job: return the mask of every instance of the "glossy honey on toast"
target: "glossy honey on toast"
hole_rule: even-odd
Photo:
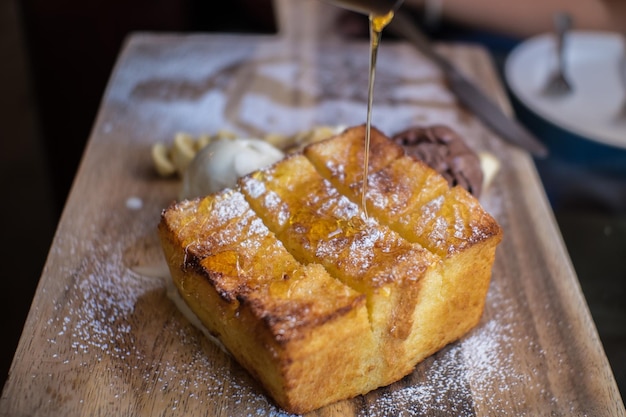
[[[500,227],[472,196],[459,187],[449,188],[446,181],[429,167],[404,155],[403,149],[374,129],[366,198],[369,216],[359,207],[362,182],[364,127],[355,127],[240,179],[238,187],[199,199],[176,203],[163,212],[159,232],[170,271],[180,294],[206,327],[216,335],[236,360],[258,379],[276,403],[289,412],[302,413],[388,385],[411,372],[417,363],[463,335],[478,323],[483,310],[496,248],[502,236]]]

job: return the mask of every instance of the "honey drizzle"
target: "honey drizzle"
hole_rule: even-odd
[[[361,192],[361,203],[366,219],[368,216],[366,200],[369,165],[370,144],[371,132],[371,118],[373,103],[373,93],[376,63],[379,44],[381,39],[382,31],[393,18],[395,12],[391,11],[384,15],[369,15],[370,37],[370,59],[369,74],[368,97],[367,109],[366,130],[364,155],[363,178],[363,184]]]

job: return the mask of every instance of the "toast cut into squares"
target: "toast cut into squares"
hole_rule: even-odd
[[[373,131],[377,146],[371,151],[366,194],[367,211],[372,210],[372,215],[398,232],[410,241],[420,243],[429,250],[442,256],[454,254],[481,241],[492,239],[497,244],[501,239],[501,230],[494,218],[484,210],[477,199],[459,187],[449,187],[442,176],[422,162],[398,152],[398,145],[377,131]],[[304,153],[319,173],[354,202],[359,202],[363,187],[362,166],[339,168],[337,155],[344,155],[365,142],[365,133],[360,126],[348,130],[340,135],[305,147]]]
[[[181,296],[211,333],[215,335],[235,358],[242,365],[260,382],[279,405],[294,412],[304,412],[330,402],[371,391],[369,358],[375,357],[376,348],[372,336],[364,297],[329,275],[321,265],[312,263],[304,265],[296,261],[249,207],[242,195],[234,190],[197,200],[181,202],[170,207],[163,214],[159,232],[168,264],[175,284]],[[337,363],[347,364],[338,368]]]
[[[387,227],[379,224],[372,218],[366,219],[362,210],[339,192],[315,170],[314,166],[302,155],[296,154],[257,174],[242,178],[240,182],[241,189],[252,206],[296,258],[303,263],[316,262],[322,264],[330,273],[355,290],[366,295],[373,334],[380,345],[379,386],[401,378],[413,368],[422,349],[418,328],[422,324],[415,314],[422,287],[432,283],[439,287],[441,283],[439,259],[419,245],[410,243]],[[283,172],[297,173],[297,180],[292,179]]]
[[[164,251],[179,292],[209,330],[217,336],[237,360],[264,386],[277,404],[289,412],[304,413],[342,399],[350,398],[396,381],[411,372],[417,363],[467,333],[481,319],[497,245],[503,236],[500,228],[474,197],[459,187],[450,188],[445,179],[427,166],[404,154],[403,148],[373,129],[366,199],[368,217],[360,206],[363,177],[364,126],[359,126],[317,143],[272,165],[241,178],[236,188],[199,199],[177,203],[164,211],[159,228]]]
[[[394,145],[389,148],[380,145],[376,158],[387,163],[370,170],[367,183],[366,202],[368,212],[409,241],[420,244],[431,252],[441,257],[443,265],[444,291],[443,295],[449,302],[449,316],[446,322],[441,323],[443,327],[457,329],[450,332],[451,337],[459,337],[477,324],[482,313],[489,285],[496,248],[502,238],[502,230],[492,216],[484,210],[477,199],[460,186],[450,188],[444,178],[422,162],[405,155],[398,157]],[[306,147],[304,153],[316,167],[333,185],[344,190],[347,196],[354,201],[360,201],[363,181],[354,176],[333,174],[339,170],[327,168],[337,164],[327,151],[323,141]],[[347,140],[330,139],[337,154],[343,152],[338,148],[343,146],[345,152],[365,137],[359,131],[351,128],[350,145],[346,144]],[[379,141],[397,145],[382,136]],[[350,177],[354,182],[348,183]]]

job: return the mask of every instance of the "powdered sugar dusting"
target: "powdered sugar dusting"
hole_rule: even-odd
[[[99,382],[98,394],[103,401],[128,402],[132,408],[141,405],[136,398],[144,398],[164,415],[189,415],[190,410],[207,409],[221,398],[229,398],[224,404],[224,415],[258,416],[289,416],[271,402],[258,385],[239,365],[186,322],[166,296],[167,287],[171,285],[171,278],[163,263],[145,264],[130,268],[128,250],[121,242],[109,243],[102,241],[83,252],[85,241],[80,238],[60,238],[55,250],[78,259],[78,253],[88,253],[76,266],[67,266],[65,273],[72,277],[65,288],[63,302],[55,303],[53,316],[45,322],[49,332],[47,350],[48,378],[54,378],[55,372],[67,378],[75,370],[77,381],[95,376]],[[144,259],[159,259],[160,249],[156,240],[152,237],[134,243],[147,253]],[[134,409],[129,415],[143,414]],[[80,388],[75,395],[85,395]],[[82,403],[86,399],[76,399]]]
[[[117,364],[110,370],[113,379],[121,379],[128,371],[140,376],[145,381],[143,394],[150,396],[168,396],[173,398],[169,407],[174,410],[197,406],[203,407],[225,396],[230,399],[224,403],[233,415],[254,416],[289,416],[273,404],[252,379],[227,355],[204,340],[204,336],[180,319],[170,320],[165,330],[167,335],[175,340],[160,359],[151,359],[145,351],[146,343],[151,343],[132,322],[131,318],[141,299],[149,291],[164,292],[167,285],[160,278],[140,277],[122,267],[122,258],[109,246],[109,261],[102,264],[92,273],[78,279],[70,290],[81,296],[68,304],[59,323],[50,323],[71,335],[73,349],[77,355],[89,354],[107,362],[113,360]],[[356,415],[373,417],[390,415],[411,416],[440,414],[460,416],[475,416],[479,405],[491,411],[518,409],[518,415],[525,415],[522,405],[503,404],[501,391],[536,385],[532,375],[519,372],[507,346],[519,342],[514,332],[514,305],[507,300],[498,281],[494,281],[488,295],[488,314],[480,325],[462,340],[449,346],[418,365],[414,373],[393,385],[376,390],[354,401]],[[156,299],[150,309],[162,309],[169,303],[164,296]],[[123,397],[132,393],[122,391],[114,394]],[[57,342],[50,339],[51,346]]]
[[[171,314],[175,311],[166,298],[163,277],[148,277],[139,275],[127,268],[121,244],[100,242],[77,270],[68,272],[75,278],[65,291],[73,295],[65,305],[57,307],[57,315],[47,325],[58,329],[58,338],[70,338],[73,355],[107,364],[107,374],[122,387],[111,394],[116,398],[140,395],[171,398],[168,407],[172,410],[184,410],[195,405],[202,407],[225,397],[226,414],[288,416],[267,398],[256,382],[227,355],[206,341],[203,336],[178,315],[168,318],[160,336],[174,341],[163,345],[168,349],[155,356],[150,349],[156,336],[141,326],[161,326],[165,322],[158,316],[153,324],[135,321],[135,315],[142,309],[153,314],[168,308]],[[442,413],[459,416],[475,416],[477,404],[495,410],[510,410],[511,405],[499,403],[508,396],[497,395],[502,390],[537,384],[530,375],[518,374],[506,346],[516,341],[511,323],[514,319],[511,307],[501,293],[499,285],[495,282],[488,297],[489,313],[481,324],[463,340],[444,349],[418,366],[415,372],[396,384],[376,390],[353,402],[356,414],[361,416],[418,415]],[[357,205],[339,196],[334,205],[324,208],[347,213],[359,210]],[[367,249],[376,243],[372,235],[368,239],[352,242]],[[142,382],[139,389],[135,384],[129,385],[125,379],[130,374],[137,375]],[[82,242],[75,240],[69,253],[79,252]],[[53,352],[58,339],[52,336],[49,340]],[[161,250],[157,247],[142,245],[150,251]],[[374,219],[365,219],[366,225],[373,226]],[[221,213],[227,217],[233,213]]]
[[[490,305],[491,317],[484,317],[482,323],[461,340],[447,347],[418,365],[414,373],[389,388],[376,391],[365,396],[375,398],[357,415],[364,416],[377,416],[398,415],[409,416],[436,415],[473,416],[477,414],[503,413],[507,410],[517,409],[516,416],[528,415],[524,409],[524,397],[518,397],[519,404],[509,404],[511,396],[501,394],[508,391],[517,390],[542,389],[530,372],[524,373],[520,371],[509,348],[513,343],[520,343],[512,325],[514,306],[506,301],[497,282],[493,282],[487,301]],[[530,347],[540,350],[532,341],[527,341]]]
[[[70,340],[72,354],[87,361],[95,359],[106,365],[108,378],[119,383],[111,396],[121,399],[139,395],[155,398],[170,397],[168,408],[174,411],[207,406],[218,401],[226,407],[224,414],[243,415],[288,416],[267,398],[256,382],[239,367],[231,358],[209,342],[175,311],[165,295],[164,276],[152,277],[141,276],[128,269],[123,253],[125,248],[119,243],[98,242],[97,246],[76,270],[68,271],[74,278],[66,289],[72,296],[65,305],[58,305],[55,317],[47,325],[57,329],[57,336],[48,339],[53,353],[59,339]],[[502,276],[492,283],[487,302],[487,309],[482,323],[462,340],[447,347],[418,365],[415,372],[398,382],[351,401],[357,415],[374,417],[392,415],[409,416],[440,414],[460,416],[476,416],[479,407],[485,407],[485,413],[516,409],[516,415],[529,415],[522,404],[510,404],[511,397],[523,402],[524,396],[501,395],[503,391],[516,390],[546,396],[545,387],[530,374],[521,372],[508,346],[525,344],[540,356],[542,352],[532,339],[520,340],[515,328],[515,304],[503,292]],[[359,210],[355,204],[342,197],[330,210]],[[83,241],[75,240],[64,249],[63,254],[79,252]],[[149,315],[165,313],[149,321],[136,321],[135,315],[143,310]],[[152,350],[158,336],[169,341],[157,355]],[[153,253],[161,248],[141,243],[143,250]],[[129,374],[142,383],[127,384]],[[151,326],[159,327],[157,334],[146,328]],[[367,248],[373,241],[358,242]],[[366,223],[370,227],[375,220],[367,218]]]
[[[465,379],[465,370],[462,359],[462,352],[457,346],[439,353],[429,360],[427,366],[421,366],[425,368],[423,376],[416,378],[418,373],[410,376],[386,390],[379,390],[383,393],[358,415],[363,416],[386,416],[390,415],[405,416],[440,415],[451,415],[461,417],[468,417],[474,415],[471,393]],[[401,385],[410,381],[410,385]],[[372,396],[378,393],[374,392]]]
[[[59,304],[55,305],[56,315],[47,321],[47,325],[59,329],[56,336],[65,338],[68,334],[71,338],[71,347],[76,353],[93,354],[97,357],[108,355],[123,360],[136,353],[132,326],[125,318],[133,312],[137,299],[146,292],[154,289],[154,285],[146,285],[146,281],[129,279],[120,267],[122,263],[119,250],[103,243],[98,249],[94,248],[91,257],[84,259],[78,270],[70,272],[75,278],[70,285],[66,286],[65,291],[74,295],[63,305]],[[108,262],[101,262],[98,258],[107,252]],[[47,339],[51,344],[55,344],[57,337]],[[72,248],[71,253],[78,252]]]

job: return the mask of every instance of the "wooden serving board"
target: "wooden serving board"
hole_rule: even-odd
[[[136,34],[128,39],[111,79],[46,264],[0,402],[0,416],[192,416],[283,415],[251,377],[188,322],[166,295],[167,282],[153,273],[163,261],[155,230],[161,210],[177,197],[181,182],[156,176],[149,152],[155,141],[171,142],[176,132],[213,133],[225,128],[250,137],[272,132],[290,134],[319,125],[351,125],[365,122],[368,44],[338,39],[329,29],[328,6],[318,2],[289,0],[278,2],[285,29],[277,36],[177,35]],[[375,91],[374,124],[389,135],[411,125],[441,123],[454,127],[476,150],[492,152],[503,163],[500,172],[480,200],[504,228],[504,240],[499,246],[485,312],[479,326],[462,339],[419,364],[413,373],[399,382],[354,399],[340,402],[311,413],[315,416],[453,415],[458,416],[513,415],[517,416],[564,415],[624,416],[624,405],[529,154],[502,142],[456,102],[435,67],[404,43],[382,42]],[[508,110],[504,92],[485,50],[467,45],[445,45],[441,50]]]

